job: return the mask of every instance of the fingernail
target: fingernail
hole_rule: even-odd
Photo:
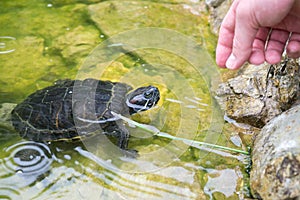
[[[226,64],[226,68],[231,69],[235,69],[236,59],[236,58],[231,52],[231,54],[227,60],[225,66]]]

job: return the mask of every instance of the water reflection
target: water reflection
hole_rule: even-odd
[[[0,199],[22,199],[21,196],[20,192],[12,187],[11,188],[9,187],[4,187],[0,186]]]
[[[15,51],[15,47],[14,49],[16,38],[9,36],[0,36],[0,54],[6,54],[11,53]]]
[[[177,99],[166,98],[166,102],[167,101],[180,104],[184,105],[185,108],[196,109],[198,111],[204,112],[206,111],[205,108],[209,107],[209,105],[205,103],[201,103],[202,99],[198,97],[193,97],[191,98],[186,96],[185,98],[184,96],[185,101],[175,100]]]
[[[51,165],[53,161],[52,155],[50,150],[48,146],[44,144],[28,141],[18,141],[12,145],[3,145],[0,156],[0,197],[6,199],[18,199],[22,198],[27,199],[26,192],[23,192],[22,189],[27,188],[34,191],[34,186],[41,180],[45,179],[49,173]],[[5,132],[9,135],[14,136],[14,140],[19,139],[14,132]],[[7,140],[8,143],[13,142],[12,137],[11,140]]]
[[[228,198],[233,195],[236,191],[237,184],[239,171],[236,171],[233,169],[215,170],[211,169],[209,173],[208,180],[204,188],[204,192],[210,196],[210,199],[213,199],[213,193],[218,192],[222,193],[223,194]]]
[[[75,142],[54,142],[47,144],[25,141],[18,137],[12,132],[6,131],[5,134],[10,134],[14,136],[1,143],[0,154],[0,197],[8,199],[17,199],[21,198],[28,199],[124,199],[205,199],[208,197],[213,198],[215,193],[221,193],[227,197],[233,196],[235,192],[239,190],[238,185],[242,178],[235,169],[224,169],[216,170],[203,165],[202,160],[185,162],[179,159],[175,159],[168,165],[162,166],[157,160],[164,159],[162,154],[160,158],[144,159],[142,156],[136,159],[125,157],[122,155],[114,157],[106,157],[103,152],[98,155],[97,151],[92,152],[81,141]],[[222,184],[225,180],[230,182],[230,188],[221,188]],[[213,167],[218,159],[214,159],[218,154],[209,160]],[[98,146],[98,151],[104,151],[106,150]],[[227,157],[220,154],[220,158]],[[235,160],[232,156],[228,158]],[[203,182],[202,177],[207,180]]]
[[[195,173],[180,166],[171,166],[163,168],[157,166],[153,163],[137,159],[123,158],[123,161],[140,167],[147,171],[147,168],[156,170],[149,173],[140,173],[125,172],[119,167],[113,164],[111,160],[104,160],[81,148],[76,148],[77,151],[83,156],[87,157],[92,160],[100,166],[104,167],[102,173],[96,172],[91,172],[96,180],[101,180],[108,188],[103,189],[99,195],[108,197],[118,196],[118,198],[127,199],[138,199],[142,198],[151,199],[192,199],[198,196],[191,188],[190,185],[195,181],[194,179]]]
[[[5,149],[5,152],[9,153],[8,157],[4,159],[4,166],[8,171],[13,172],[21,173],[25,175],[38,174],[44,173],[44,172],[48,171],[53,160],[52,157],[51,152],[48,146],[44,144],[30,141],[24,141],[26,142],[21,142],[13,145]]]

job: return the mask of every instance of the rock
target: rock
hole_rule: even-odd
[[[300,198],[300,126],[299,122],[300,116],[300,105],[298,105],[276,117],[267,124],[256,138],[253,150],[253,155],[252,159],[253,163],[250,180],[253,195],[257,198],[261,198],[265,200],[284,199],[293,199]]]
[[[99,32],[94,28],[90,26],[79,26],[75,28],[70,30],[64,35],[62,35],[54,40],[53,43],[53,48],[59,51],[64,59],[68,60],[68,62],[74,62],[78,63],[90,53],[96,46],[98,42],[100,42],[99,36]]]
[[[204,32],[207,27],[207,23],[204,15],[201,13],[205,5],[200,3],[190,5],[185,3],[179,4],[152,2],[154,1],[106,1],[101,3],[89,5],[88,7],[90,18],[103,33],[109,36],[121,33],[125,31],[141,28],[150,27],[156,27],[172,29],[188,35],[194,37],[197,41],[202,42],[204,36],[198,33],[200,32]],[[208,35],[205,35],[205,38],[212,37]],[[207,39],[208,43],[209,39]]]
[[[0,90],[2,102],[19,102],[32,92],[49,85],[58,79],[75,77],[77,70],[76,66],[72,63],[67,62],[58,51],[52,51],[52,42],[59,37],[68,33],[78,26],[87,24],[86,10],[87,6],[82,4],[76,4],[60,7],[49,7],[47,6],[50,1],[44,3],[40,2],[33,6],[27,1],[22,0],[17,2],[9,2],[5,3],[7,12],[2,12],[0,23],[6,29],[2,29],[1,36],[13,36],[15,39],[10,47],[16,50],[11,53],[5,54],[1,54],[0,63],[1,68],[0,79],[1,86]],[[15,10],[9,8],[19,8],[17,14]],[[94,27],[95,31],[99,34],[98,30]],[[15,30],[21,30],[17,34]],[[34,16],[43,16],[42,18]],[[1,8],[4,9],[2,4]],[[2,39],[0,43],[4,41]]]
[[[86,1],[78,0],[52,0],[51,3],[52,4],[54,5],[52,6],[57,6],[72,5],[76,3],[83,3],[83,2],[87,4],[90,4],[102,2],[104,0],[84,0]]]
[[[11,118],[10,120],[11,115],[11,111],[15,108],[16,104],[10,103],[4,103],[0,105],[0,124],[2,125],[4,124],[12,126],[11,125]]]
[[[206,0],[206,4],[209,6],[210,10],[210,20],[209,18],[210,23],[211,31],[215,34],[217,35],[219,31],[220,26],[225,16],[231,5],[232,1],[233,0]]]
[[[52,72],[51,67],[60,62],[56,59],[50,60],[48,56],[44,56],[44,51],[45,47],[44,45],[45,41],[43,38],[34,36],[27,36],[23,38],[18,38],[15,45],[16,50],[13,53],[1,55],[0,63],[2,70],[0,76],[1,83],[2,87],[0,88],[1,94],[6,94],[5,102],[15,102],[19,99],[23,99],[27,94],[26,92],[36,90],[42,84],[46,82],[36,84],[35,80],[48,76]]]
[[[226,0],[205,0],[205,2],[208,6],[215,7],[213,8],[217,7],[225,1]]]
[[[237,121],[237,122],[249,124],[253,126],[261,128],[270,120],[284,111],[290,108],[297,99],[298,95],[299,81],[299,64],[297,60],[291,59],[283,59],[282,62],[276,65],[266,65],[254,66],[250,65],[237,76],[220,85],[216,92],[217,96],[216,97],[228,117]]]

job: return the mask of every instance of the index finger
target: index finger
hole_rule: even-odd
[[[236,8],[238,4],[239,0],[235,0],[224,18],[220,28],[219,33],[218,43],[216,49],[216,63],[221,67],[226,67],[225,65],[228,58],[232,51],[233,41],[235,28],[235,24]]]

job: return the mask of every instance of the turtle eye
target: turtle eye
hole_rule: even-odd
[[[146,99],[150,99],[153,95],[153,91],[149,90],[145,92],[144,91],[144,96]]]

